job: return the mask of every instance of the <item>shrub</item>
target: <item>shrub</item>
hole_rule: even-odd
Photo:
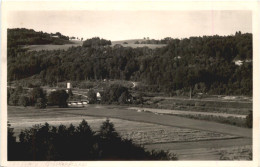
[[[132,97],[131,96],[128,90],[129,89],[123,86],[118,84],[114,84],[114,85],[109,86],[111,87],[106,88],[102,96],[102,99],[101,99],[103,103],[110,103],[115,102],[124,103],[128,103],[128,99]]]
[[[19,97],[18,93],[15,92],[11,94],[9,98],[9,104],[15,106],[17,106],[19,101]]]
[[[33,106],[35,103],[41,102],[39,101],[42,101],[43,104],[45,104],[47,100],[46,99],[46,92],[40,87],[35,87],[30,93],[30,100]],[[41,100],[39,100],[40,98]]]
[[[48,97],[48,103],[51,105],[58,105],[60,107],[67,107],[67,99],[69,98],[69,94],[64,90],[56,90],[58,91],[51,92],[49,96]]]
[[[29,105],[29,98],[26,96],[20,96],[18,103],[20,105],[25,107]]]
[[[46,108],[46,100],[42,98],[37,98],[37,100],[35,104],[35,107],[41,109]]]
[[[96,92],[92,89],[90,89],[87,94],[89,101],[90,104],[92,104],[96,103],[97,99],[97,97]]]

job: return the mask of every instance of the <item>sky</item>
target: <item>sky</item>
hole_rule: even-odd
[[[135,39],[140,39],[148,36],[151,39],[161,39],[166,37],[179,38],[184,38],[192,36],[215,35],[233,35],[236,31],[240,31],[243,33],[252,33],[252,15],[250,11],[240,10],[221,11],[211,10],[192,11],[187,11],[13,11],[8,14],[7,23],[9,28],[27,28],[50,33],[59,32],[67,36],[83,37],[84,39],[91,38],[96,36],[114,41],[118,40]]]

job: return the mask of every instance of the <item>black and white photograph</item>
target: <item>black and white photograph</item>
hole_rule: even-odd
[[[255,10],[246,7],[234,10],[225,8],[185,9],[168,8],[163,10],[149,8],[149,2],[138,5],[136,9],[124,4],[124,10],[114,6],[112,1],[108,7],[99,8],[99,2],[92,2],[92,8],[76,8],[68,3],[65,9],[54,8],[60,4],[48,2],[50,9],[43,3],[13,7],[6,5],[2,32],[2,45],[6,45],[0,59],[5,61],[1,73],[5,72],[5,84],[1,84],[1,96],[5,94],[1,101],[2,111],[6,117],[5,121],[1,121],[1,128],[5,127],[6,135],[6,162],[46,161],[97,162],[103,161],[116,162],[122,161],[153,162],[169,162],[173,167],[175,162],[202,161],[234,162],[239,161],[252,163],[250,167],[255,165],[254,153],[254,138],[259,136],[253,132],[259,123],[255,117],[254,103],[253,74],[255,55],[253,57],[255,43],[254,22]],[[38,8],[32,9],[32,5]]]

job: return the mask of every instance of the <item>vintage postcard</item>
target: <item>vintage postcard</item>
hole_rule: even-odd
[[[259,115],[258,110],[259,86],[259,2],[217,2],[205,1],[201,2],[151,1],[59,1],[55,2],[45,1],[25,2],[2,1],[1,14],[1,166],[157,166],[242,166],[255,167],[259,166]]]

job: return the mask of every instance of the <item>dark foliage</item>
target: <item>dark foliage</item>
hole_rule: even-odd
[[[38,108],[45,108],[47,103],[46,92],[40,87],[36,87],[34,88],[33,88],[29,95],[30,97],[29,96],[31,104],[31,105],[35,105]]]
[[[78,81],[92,79],[118,79],[144,82],[147,86],[140,88],[136,87],[137,90],[159,92],[164,92],[169,94],[178,95],[178,92],[186,92],[193,91],[211,94],[240,95],[252,95],[252,34],[245,34],[237,33],[233,36],[209,36],[185,38],[181,40],[177,39],[169,39],[166,47],[154,49],[150,49],[146,47],[141,48],[119,47],[92,47],[92,42],[86,44],[86,47],[73,47],[65,51],[61,50],[51,51],[27,52],[15,50],[8,50],[8,81],[16,80],[32,76],[36,76],[41,79],[43,84],[54,85],[58,82],[69,80],[72,81]],[[93,45],[102,45],[101,39],[97,38]],[[241,66],[235,65],[236,60],[244,61]]]
[[[13,136],[13,130],[8,126],[8,160],[46,160],[78,160],[137,160],[177,160],[176,156],[163,151],[155,152],[157,151],[148,152],[142,147],[133,143],[131,140],[122,139],[115,130],[113,124],[108,120],[103,123],[99,132],[94,132],[85,120],[83,120],[78,127],[71,125],[68,127],[61,125],[57,128],[46,123],[43,126],[37,125],[20,133],[19,138],[20,142],[16,142]]]
[[[92,89],[90,89],[87,94],[88,98],[90,104],[92,104],[96,103],[97,99],[97,97],[96,92]]]
[[[37,32],[31,29],[19,28],[15,28],[17,29],[9,29],[7,30],[8,48],[20,46],[18,45],[32,45],[51,44],[60,45],[70,43],[69,38],[70,37],[65,36],[58,32],[54,34],[43,33],[41,30],[41,32]]]
[[[141,44],[167,44],[172,40],[174,40],[170,37],[166,37],[166,38],[159,40],[151,39],[147,39],[141,42]]]
[[[101,101],[103,102],[101,103],[110,103],[117,102],[123,104],[128,103],[131,97],[130,92],[129,94],[128,88],[125,87],[118,84],[114,84],[106,88],[102,95]]]
[[[67,99],[69,98],[69,94],[64,90],[57,90],[52,92],[51,92],[48,97],[48,105],[58,105],[60,107],[67,107]]]
[[[111,41],[109,40],[101,39],[98,37],[93,37],[95,38],[88,39],[84,41],[82,46],[85,47],[97,47],[102,46],[111,45]]]

